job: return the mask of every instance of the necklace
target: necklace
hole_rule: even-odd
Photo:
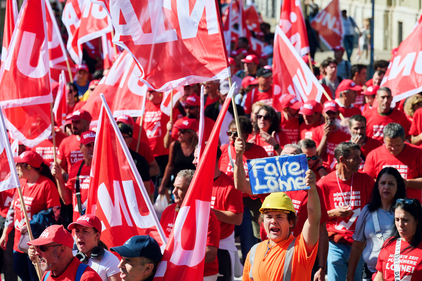
[[[270,240],[268,239],[267,245],[267,249],[265,253],[263,261],[264,259],[265,261],[265,259],[269,252],[275,245],[270,246],[269,244]]]
[[[341,195],[342,195],[344,204],[346,204],[346,200],[344,196],[344,194],[339,181],[339,176],[336,172],[336,177],[339,189],[340,189]],[[354,174],[353,172],[351,179],[350,196],[350,203],[352,202],[353,186],[353,182]],[[350,204],[349,205],[350,207]]]

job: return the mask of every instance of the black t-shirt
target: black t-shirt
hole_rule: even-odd
[[[130,149],[129,150],[131,155],[138,171],[143,181],[145,182],[150,180],[149,167],[150,169],[149,164],[145,158],[136,152]]]

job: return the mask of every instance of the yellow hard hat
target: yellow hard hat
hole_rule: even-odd
[[[273,193],[266,197],[259,211],[262,213],[266,210],[283,210],[290,211],[294,213],[296,213],[292,202],[289,196],[282,192],[276,192],[278,193]]]

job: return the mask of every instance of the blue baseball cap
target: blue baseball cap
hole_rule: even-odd
[[[139,236],[134,236],[127,240],[122,246],[114,247],[110,248],[111,251],[117,252],[120,256],[129,257],[144,257],[154,261],[155,262],[160,262],[162,258],[161,250],[159,245],[155,239],[149,236],[141,235],[137,235]]]

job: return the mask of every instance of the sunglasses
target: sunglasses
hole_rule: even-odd
[[[179,132],[182,134],[184,134],[188,132],[188,130],[186,129],[179,129]]]
[[[263,118],[263,119],[267,121],[270,120],[270,116],[266,115],[259,115],[258,113],[257,118],[258,120]]]
[[[237,137],[238,135],[238,133],[236,132],[230,131],[225,132],[227,133],[227,136],[231,137],[232,136]]]
[[[185,106],[184,108],[187,110],[193,110],[197,108],[197,106]]]
[[[47,251],[49,247],[53,247],[62,246],[58,244],[54,244],[56,245],[48,245],[36,246],[37,251],[45,252]]]
[[[310,160],[318,160],[318,156],[315,155],[311,157],[307,157],[308,162]]]
[[[415,204],[416,205],[415,199],[410,199],[406,198],[406,199],[401,198],[396,200],[396,204],[401,203],[409,205]]]

